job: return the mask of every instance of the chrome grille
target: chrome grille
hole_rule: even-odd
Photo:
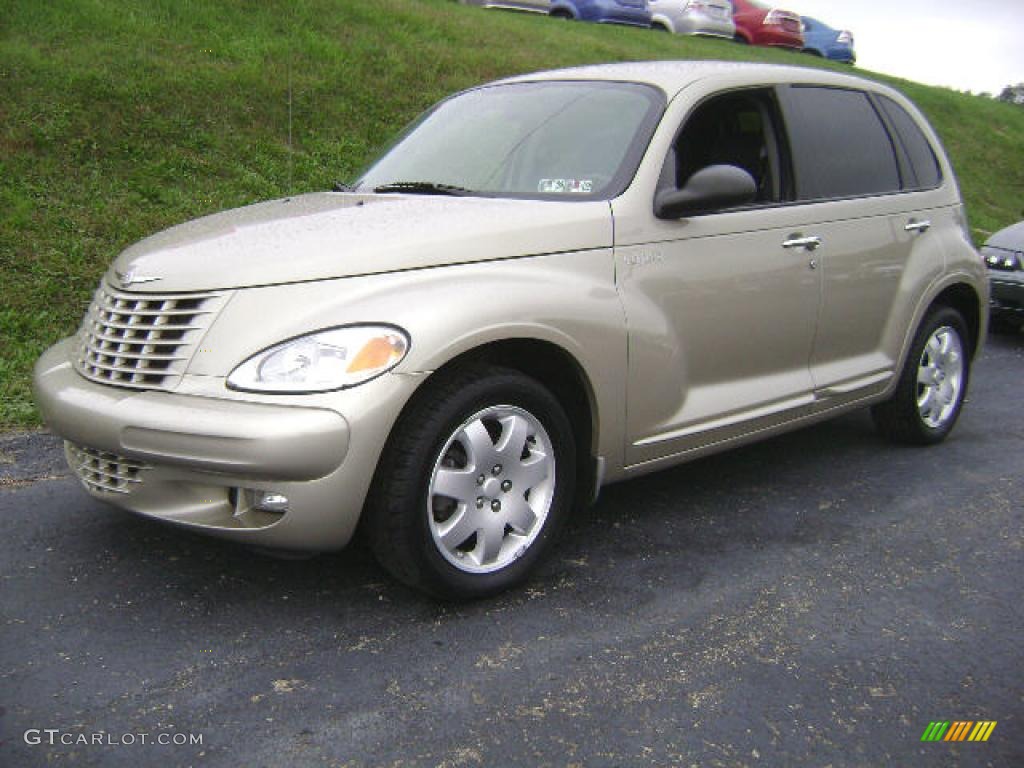
[[[142,482],[142,472],[152,468],[142,462],[90,448],[79,446],[65,441],[65,451],[69,466],[88,490],[100,493],[128,494],[138,484]]]
[[[171,389],[177,385],[212,317],[221,307],[222,295],[214,293],[157,294],[121,292],[102,282],[81,325],[75,365],[78,371],[91,380],[127,387],[147,389]]]

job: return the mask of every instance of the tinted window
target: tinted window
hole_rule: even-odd
[[[814,200],[883,194],[900,191],[901,187],[898,165],[889,134],[866,94],[858,91],[817,87],[793,87],[782,90],[787,110],[787,125],[795,168],[798,197],[803,200]]]
[[[722,164],[735,166],[747,171],[754,179],[757,189],[756,203],[779,202],[781,195],[781,177],[775,141],[776,124],[774,103],[765,91],[747,91],[717,97],[701,105],[688,120],[674,145],[674,157],[676,164],[675,182],[677,187],[683,187],[694,173],[709,166]]]
[[[905,179],[905,189],[931,189],[937,187],[941,180],[941,171],[935,154],[925,135],[907,112],[893,100],[883,96],[878,98],[882,107],[895,129],[903,150],[910,164],[911,178]]]

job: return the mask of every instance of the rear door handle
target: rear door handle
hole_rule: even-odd
[[[912,232],[923,233],[932,227],[931,221],[927,220],[918,221],[914,220],[910,220],[905,226],[905,232]]]
[[[783,248],[790,249],[803,248],[813,252],[822,245],[822,239],[817,236],[804,237],[800,236],[795,236],[783,242]]]

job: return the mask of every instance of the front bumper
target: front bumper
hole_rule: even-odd
[[[1024,272],[1007,272],[1003,273],[990,271],[990,308],[993,313],[998,315],[1024,317]]]
[[[390,374],[360,387],[327,395],[242,399],[206,378],[209,395],[128,390],[92,382],[77,374],[69,360],[73,340],[67,339],[51,348],[37,362],[34,379],[35,397],[46,424],[68,442],[68,460],[90,495],[125,509],[199,531],[259,546],[314,551],[340,548],[347,543],[356,526],[385,438],[420,377]],[[252,491],[273,491],[289,498],[288,510],[282,514],[260,511],[252,507]]]
[[[851,64],[856,64],[856,55],[852,47],[844,45],[833,45],[826,50],[825,55],[829,60]]]

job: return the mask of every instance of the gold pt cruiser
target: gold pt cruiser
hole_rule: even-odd
[[[967,390],[970,365],[985,335],[988,295],[984,264],[972,246],[954,172],[928,122],[900,92],[858,78],[809,69],[710,62],[655,62],[577,68],[512,78],[459,93],[423,114],[353,186],[254,205],[175,226],[126,249],[103,278],[77,336],[58,343],[37,362],[34,390],[46,423],[66,440],[67,460],[87,491],[96,498],[178,526],[269,549],[317,551],[341,548],[359,527],[382,564],[402,581],[446,598],[489,595],[522,580],[548,550],[573,507],[593,501],[601,486],[869,405],[883,434],[906,443],[937,444],[954,428]]]

